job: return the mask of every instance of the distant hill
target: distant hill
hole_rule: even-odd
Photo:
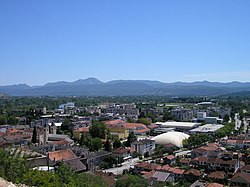
[[[142,80],[115,80],[107,82],[103,82],[95,78],[88,78],[86,79],[80,79],[76,81],[72,82],[60,81],[58,82],[48,83],[42,86],[35,86],[33,87],[26,84],[11,85],[5,86],[0,86],[0,93],[7,94],[11,96],[41,96],[45,95],[52,96],[127,96],[131,95],[133,96],[140,95],[183,96],[201,96],[205,95],[209,96],[216,95],[223,95],[250,91],[250,82],[243,83],[241,82],[228,82],[230,83],[211,82],[205,81],[188,83],[184,82],[166,83],[158,81]]]

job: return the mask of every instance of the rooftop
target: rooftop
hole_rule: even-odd
[[[155,142],[154,140],[146,139],[141,139],[141,140],[133,142],[132,144],[140,145],[147,144]]]
[[[195,169],[190,169],[184,172],[185,175],[193,175],[198,177],[202,175],[203,174],[199,171]]]
[[[244,172],[240,172],[235,174],[234,175],[231,179],[232,181],[238,179],[236,178],[241,178],[242,179],[248,183],[250,183],[250,174]]]
[[[49,152],[49,159],[52,161],[69,160],[70,159],[77,158],[77,157],[70,149],[66,149],[64,150],[60,150],[52,152]]]
[[[210,173],[208,176],[208,178],[219,179],[225,179],[226,175],[227,174],[223,171],[217,171]]]
[[[224,125],[218,124],[206,124],[202,126],[200,126],[198,127],[189,131],[189,132],[193,133],[192,132],[194,133],[197,132],[205,133],[214,132],[218,130],[223,127],[224,127]]]
[[[199,125],[199,123],[185,122],[180,122],[171,121],[167,122],[156,122],[156,125],[160,125],[162,127],[170,127],[175,128],[173,127],[182,128],[193,128]]]

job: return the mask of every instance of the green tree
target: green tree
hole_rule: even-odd
[[[163,115],[163,120],[165,121],[174,120],[174,118],[171,113],[170,111],[165,111]]]
[[[97,137],[93,139],[92,140],[89,147],[89,151],[98,151],[102,146],[102,142],[100,138]]]
[[[77,177],[74,178],[75,182],[75,185],[73,185],[71,186],[77,187],[86,187],[84,186],[89,187],[108,187],[107,181],[106,183],[102,177],[91,174],[83,173],[81,173],[75,176]],[[72,187],[70,186],[72,185],[68,185],[68,186]]]
[[[48,172],[43,172],[36,170],[29,170],[29,171],[25,173],[21,181],[20,182],[27,185],[32,186],[52,187],[58,187],[62,186],[60,184],[58,175],[54,173]]]
[[[71,119],[65,118],[64,119],[64,120],[61,126],[61,130],[66,131],[68,131],[69,130],[70,120]]]
[[[2,149],[0,149],[0,176],[4,178],[9,181],[11,181],[15,183],[17,183],[22,179],[24,172],[25,174],[28,170],[27,164],[25,159],[20,157],[20,152],[16,150],[7,152],[6,150]]]
[[[204,134],[193,134],[195,135],[191,135],[187,140],[186,138],[183,142],[183,146],[185,147],[189,147],[187,148],[192,147],[192,148],[194,147],[198,147],[204,144],[204,143],[212,141],[213,139],[210,135]]]
[[[115,157],[111,155],[107,156],[102,160],[102,161],[100,165],[100,169],[101,168],[105,169],[112,168],[114,164],[117,164],[117,161]]]
[[[32,137],[32,141],[30,141],[34,144],[37,143],[37,128],[38,127],[34,126]]]
[[[226,123],[223,127],[218,130],[217,130],[215,134],[216,138],[220,138],[231,135],[234,130],[235,126],[235,124],[233,123]]]
[[[228,123],[229,119],[230,119],[228,114],[226,114],[223,119],[223,122]]]
[[[116,138],[113,143],[113,148],[116,149],[122,146],[122,145],[121,141],[117,138]]]
[[[126,142],[125,141],[125,146],[128,147],[130,147],[132,142],[136,141],[137,139],[137,138],[133,131],[131,132],[130,132]]]
[[[104,145],[105,152],[106,151],[110,152],[112,149],[111,143],[110,142],[108,137]]]
[[[74,179],[74,172],[67,166],[63,163],[61,163],[58,169],[57,171],[56,169],[56,174],[58,175],[59,179],[61,185],[66,184],[73,183]]]
[[[7,121],[6,116],[0,116],[0,125],[6,125],[7,123]]]
[[[94,139],[89,135],[82,135],[80,140],[80,144],[81,146],[86,145],[84,146],[90,147],[91,145],[91,141]]]
[[[93,138],[99,137],[97,138],[105,139],[107,132],[107,130],[106,125],[102,123],[96,123],[98,122],[94,123],[91,127],[90,125],[89,132]]]
[[[152,121],[148,118],[140,118],[138,121],[138,122],[143,124],[146,125],[150,125]]]
[[[18,119],[17,118],[13,116],[9,116],[8,118],[7,116],[7,124],[12,125],[17,125],[18,123]]]
[[[145,152],[144,157],[147,158],[150,156],[149,153],[150,152]]]

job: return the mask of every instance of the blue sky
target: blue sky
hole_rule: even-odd
[[[187,81],[187,82],[204,80],[225,82],[234,81],[250,82],[250,0],[203,0],[125,0],[99,0],[83,1],[45,0],[41,1],[27,0],[1,0],[0,5],[0,85],[23,83],[31,85],[39,85],[60,80],[73,81],[82,78],[95,77],[103,81],[118,79],[140,79],[159,80],[164,82]]]

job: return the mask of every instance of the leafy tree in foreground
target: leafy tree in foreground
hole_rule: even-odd
[[[107,185],[102,178],[91,174],[81,173],[82,174],[75,173],[71,170],[66,165],[62,164],[59,166],[58,170],[54,173],[43,171],[31,170],[27,167],[26,160],[20,157],[20,153],[16,150],[11,152],[0,148],[0,176],[9,181],[19,184],[19,183],[24,184],[31,186],[46,187],[59,187],[63,186],[74,187],[84,186],[93,187],[106,187]]]
[[[0,176],[4,178],[9,181],[15,182],[19,182],[20,179],[22,179],[24,172],[25,174],[28,170],[26,162],[26,160],[18,156],[20,155],[18,151],[16,150],[12,152],[4,150],[5,149],[0,149]]]

